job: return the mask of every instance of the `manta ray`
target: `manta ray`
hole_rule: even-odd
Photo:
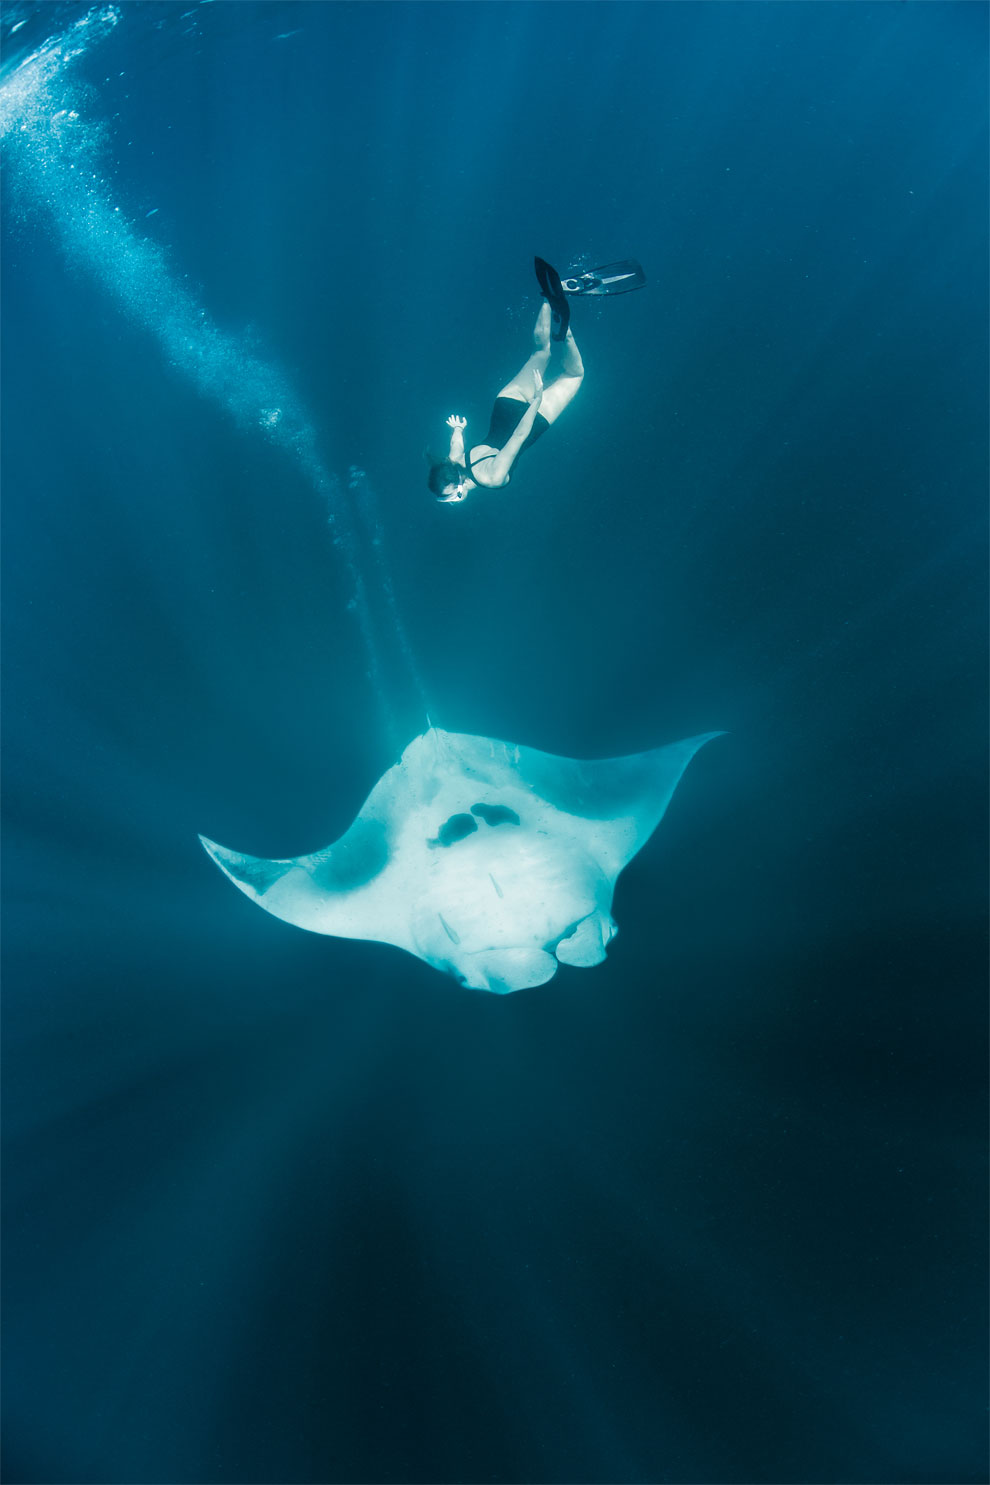
[[[471,988],[502,994],[543,984],[564,964],[583,968],[600,964],[617,929],[610,912],[617,876],[654,832],[690,759],[719,732],[709,732],[648,752],[601,760],[576,760],[485,737],[452,733],[433,727],[408,744],[399,761],[381,777],[348,830],[332,846],[294,859],[268,860],[238,853],[199,836],[210,857],[245,894],[271,914],[298,927],[333,936],[381,941],[401,948]]]

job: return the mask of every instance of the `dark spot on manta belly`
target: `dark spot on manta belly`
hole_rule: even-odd
[[[491,827],[506,824],[520,825],[520,818],[516,812],[506,806],[477,803],[471,807],[472,814],[476,815]]]
[[[428,845],[432,848],[439,846],[448,847],[464,839],[478,829],[477,823],[469,814],[461,813],[452,816],[441,825],[436,838],[428,841]]]
[[[471,817],[476,816],[489,826],[510,825],[520,825],[520,818],[516,812],[506,806],[485,804],[479,802],[471,807],[471,814],[459,813],[448,818],[438,830],[437,837],[428,841],[428,845],[432,848],[439,846],[448,847],[466,838],[478,829],[477,821]]]

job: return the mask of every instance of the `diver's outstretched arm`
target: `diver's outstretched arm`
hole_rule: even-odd
[[[452,429],[450,444],[449,458],[452,462],[464,464],[464,449],[463,432],[467,422],[466,418],[451,415],[446,421]]]

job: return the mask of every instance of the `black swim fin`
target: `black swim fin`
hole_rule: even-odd
[[[571,295],[599,296],[626,293],[646,286],[646,279],[642,266],[635,260],[626,260],[585,271],[574,269],[558,281],[564,293]]]
[[[534,257],[534,265],[541,292],[550,305],[552,318],[552,338],[557,341],[564,340],[567,332],[570,314],[569,304],[559,275],[553,267],[540,257]]]

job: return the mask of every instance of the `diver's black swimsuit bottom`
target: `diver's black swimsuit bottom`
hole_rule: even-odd
[[[488,433],[484,441],[491,446],[501,450],[512,435],[530,404],[523,400],[511,397],[499,396],[494,404]],[[549,421],[537,411],[532,428],[521,448],[520,452],[527,449],[540,438],[549,426]]]

